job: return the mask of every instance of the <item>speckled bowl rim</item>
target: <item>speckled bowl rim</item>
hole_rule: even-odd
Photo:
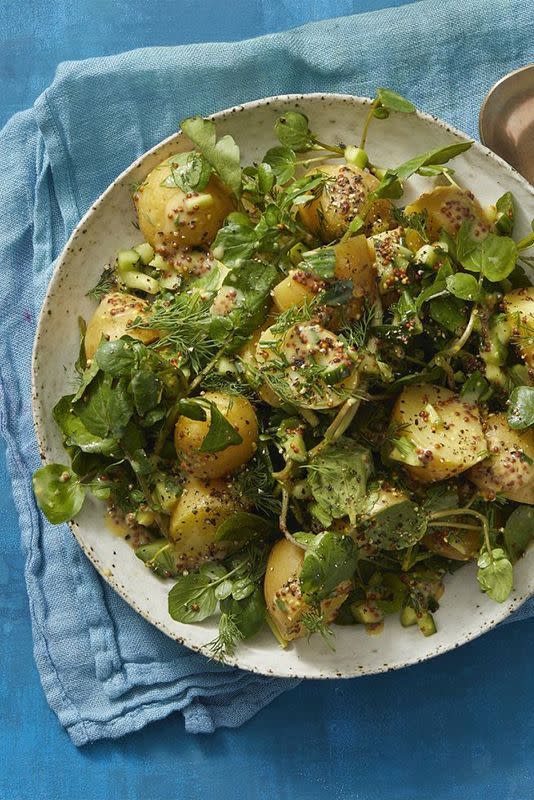
[[[389,663],[366,667],[354,667],[354,671],[336,672],[311,676],[303,670],[289,668],[266,671],[259,666],[241,665],[239,651],[232,657],[225,657],[224,663],[253,673],[274,677],[327,679],[356,677],[392,671],[426,661],[469,642],[495,627],[523,605],[534,593],[534,582],[531,591],[513,598],[502,605],[497,605],[491,621],[480,622],[457,639],[437,646],[423,657],[411,659],[404,658],[392,659]],[[49,296],[55,291],[70,247],[94,212],[120,182],[141,165],[146,158],[164,146],[180,139],[183,132],[178,131],[160,142],[140,156],[115,179],[91,206],[76,226],[57,259],[49,284],[38,321],[32,354],[32,408],[36,437],[43,462],[46,449],[46,426],[39,409],[36,386],[36,367],[38,359],[38,342],[46,317],[45,311]],[[106,574],[105,569],[96,556],[86,544],[75,519],[67,523],[81,548],[101,576],[137,613],[172,639],[194,651],[210,657],[208,645],[199,646],[192,643],[185,637],[177,636],[164,621],[153,619],[148,611],[139,607],[135,599],[114,575]],[[233,114],[271,104],[293,105],[309,99],[340,102],[355,105],[368,105],[372,102],[371,98],[339,93],[306,93],[277,95],[250,101],[212,114],[206,117],[215,121],[225,119]],[[510,165],[482,144],[474,140],[473,146],[520,182],[534,200],[534,187]],[[431,114],[417,110],[415,114],[417,118],[437,126],[461,140],[473,141],[465,132]],[[273,638],[273,648],[278,646]]]

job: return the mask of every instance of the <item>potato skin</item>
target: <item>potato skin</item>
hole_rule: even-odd
[[[116,340],[126,335],[139,340],[147,344],[156,340],[159,336],[158,331],[138,328],[127,329],[137,317],[145,318],[149,306],[145,301],[133,295],[119,292],[113,292],[104,296],[89,322],[86,330],[84,342],[87,359],[92,359],[103,337],[108,340]]]
[[[237,511],[242,510],[242,506],[226,481],[220,479],[207,481],[192,477],[187,482],[171,514],[168,537],[176,546],[178,564],[185,569],[195,569],[204,561],[224,558],[232,548],[228,542],[216,542],[215,537],[218,526],[227,518]]]
[[[213,175],[201,193],[191,193],[187,195],[178,186],[166,187],[161,184],[171,175],[172,165],[167,158],[150,172],[135,193],[133,199],[137,211],[140,228],[147,242],[164,258],[170,260],[184,248],[199,247],[209,247],[225,218],[234,208],[234,201],[217,176]],[[194,200],[197,195],[211,195],[212,201],[210,205],[195,205]]]
[[[377,188],[379,181],[374,175],[351,164],[327,164],[307,173],[314,174],[318,171],[325,173],[330,178],[318,197],[300,208],[298,213],[301,221],[309,230],[317,235],[326,243],[339,239],[346,231],[350,223],[359,213],[370,192]],[[369,234],[377,227],[387,228],[391,226],[392,215],[391,211],[392,205],[389,200],[378,200],[373,205],[366,219],[365,233]]]
[[[517,289],[505,295],[503,301],[506,317],[511,329],[512,335],[518,339],[517,348],[530,370],[534,369],[534,286]]]
[[[264,581],[264,593],[267,611],[284,639],[288,641],[307,635],[307,630],[301,622],[302,615],[310,609],[301,596],[299,578],[305,551],[286,539],[281,539],[274,544],[269,556]],[[321,610],[326,623],[333,621],[340,607],[347,597],[352,587],[351,581],[345,581],[337,587],[332,597],[322,601]]]
[[[453,236],[457,234],[463,221],[468,220],[474,223],[473,234],[476,238],[483,238],[490,230],[490,224],[479,203],[471,192],[461,190],[453,186],[439,186],[428,193],[424,193],[412,203],[407,206],[405,210],[407,214],[424,211],[428,212],[427,229],[431,242],[439,239],[441,229],[444,229]]]
[[[509,428],[505,413],[491,414],[485,422],[485,432],[490,456],[472,468],[468,474],[469,479],[475,484],[488,499],[493,499],[496,494],[501,494],[510,500],[534,506],[534,466],[531,462],[534,458],[534,430],[514,430]]]
[[[235,471],[250,459],[256,450],[258,435],[258,425],[254,408],[246,398],[240,395],[230,395],[220,392],[208,392],[203,395],[203,399],[213,403],[242,437],[243,441],[239,444],[230,446],[218,452],[200,452],[199,449],[209,429],[210,413],[208,409],[206,421],[192,420],[183,416],[179,417],[175,427],[174,440],[177,454],[187,472],[202,478],[218,478]]]
[[[404,464],[406,470],[415,481],[427,483],[446,479],[463,472],[471,467],[483,458],[487,448],[478,409],[475,405],[464,403],[460,397],[447,389],[428,384],[406,386],[394,405],[391,421],[394,426],[400,426],[398,436],[409,440],[415,445],[417,457],[422,462],[420,466]],[[432,408],[440,420],[437,425],[432,418]]]

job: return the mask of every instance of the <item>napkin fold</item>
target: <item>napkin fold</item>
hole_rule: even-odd
[[[262,96],[294,92],[328,91],[372,95],[377,86],[387,85],[410,97],[420,107],[445,118],[475,136],[478,109],[488,87],[504,73],[529,61],[534,30],[531,0],[424,1],[413,5],[322,22],[244,42],[144,49],[115,56],[60,64],[53,84],[39,97],[33,109],[17,114],[0,133],[0,263],[2,268],[0,331],[0,417],[26,558],[26,576],[37,664],[48,701],[76,745],[108,737],[118,737],[181,709],[188,732],[210,732],[220,726],[237,727],[295,682],[253,675],[212,662],[171,641],[136,614],[101,580],[75,542],[67,526],[50,526],[37,510],[31,490],[31,474],[40,464],[31,418],[30,383],[31,350],[38,315],[57,255],[80,217],[117,174],[142,153],[175,130],[180,119],[195,113],[204,114]],[[534,613],[532,605],[525,605],[518,616]]]

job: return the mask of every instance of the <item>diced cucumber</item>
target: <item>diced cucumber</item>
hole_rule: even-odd
[[[160,255],[156,254],[149,263],[150,266],[157,270],[163,271],[167,271],[172,268],[164,258]]]
[[[414,609],[409,606],[405,606],[401,612],[400,619],[402,627],[411,627],[417,623],[417,615]]]
[[[139,255],[142,263],[146,266],[151,262],[154,257],[154,251],[150,244],[146,242],[138,245],[133,248]]]
[[[360,623],[368,625],[374,625],[384,620],[384,615],[375,605],[368,602],[364,602],[362,603],[352,603],[350,606],[350,610],[355,620]]]
[[[343,380],[350,375],[351,370],[347,363],[332,363],[325,367],[322,373],[322,378],[327,385],[333,385]]]
[[[122,283],[128,288],[143,291],[150,294],[157,294],[160,290],[159,283],[154,279],[137,270],[142,264],[140,254],[134,249],[119,251],[117,257],[117,270]]]
[[[118,252],[117,260],[119,275],[133,269],[137,265],[140,260],[140,254],[134,249],[130,249],[128,250],[122,250]]]

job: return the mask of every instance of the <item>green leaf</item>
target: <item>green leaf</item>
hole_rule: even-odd
[[[506,192],[497,200],[496,205],[497,214],[495,222],[495,228],[498,233],[505,236],[511,236],[513,232],[515,219],[514,199],[511,192]]]
[[[98,302],[107,294],[113,290],[116,284],[116,272],[110,267],[106,267],[103,271],[96,285],[86,293],[86,296]]]
[[[336,260],[335,247],[322,247],[315,250],[308,251],[303,253],[303,260],[299,266],[303,269],[310,271],[325,279],[334,278],[335,274]]]
[[[212,245],[212,249],[220,253],[220,259],[228,267],[241,264],[242,261],[249,258],[255,251],[259,243],[257,234],[254,228],[248,223],[233,221],[230,216],[224,226],[220,228]]]
[[[424,536],[427,529],[427,515],[411,501],[407,500],[395,504],[380,511],[364,523],[363,528],[366,539],[370,542],[385,550],[399,550],[404,549],[415,544]]]
[[[286,114],[278,118],[275,123],[275,132],[282,145],[296,152],[305,152],[311,150],[314,144],[314,139],[309,129],[308,119],[304,114],[292,111],[288,111]]]
[[[204,401],[200,398],[197,400],[184,398],[178,401],[178,408],[179,414],[193,420],[200,421],[204,421],[207,419],[207,415]]]
[[[526,505],[519,505],[511,514],[506,522],[504,529],[504,540],[507,551],[513,563],[519,559],[524,553],[534,538],[534,507]]]
[[[464,304],[457,298],[451,296],[449,297],[441,297],[431,301],[429,306],[430,316],[444,328],[454,334],[456,334],[465,326],[466,318],[466,309]]]
[[[468,378],[462,387],[460,395],[463,400],[468,403],[478,404],[487,401],[492,394],[492,388],[488,381],[485,379],[480,371],[474,371]]]
[[[274,265],[257,260],[242,262],[239,266],[235,266],[227,275],[224,280],[223,285],[233,287],[236,291],[239,300],[236,306],[224,317],[215,317],[210,327],[210,333],[214,340],[220,344],[228,340],[228,333],[232,332],[231,350],[236,351],[247,341],[250,334],[260,326],[266,317],[270,302],[270,290],[279,279],[279,273]],[[218,332],[216,326],[221,320],[224,324],[223,329]]]
[[[96,352],[95,357],[97,363],[101,370],[113,376],[118,376],[129,375],[138,364],[139,360],[139,351],[134,345],[134,340],[128,337],[112,341],[103,341]]]
[[[474,276],[463,273],[456,273],[446,279],[446,286],[448,291],[458,299],[475,302],[480,302],[482,295],[481,288]]]
[[[219,541],[223,540],[238,543],[242,543],[256,539],[261,539],[270,538],[277,533],[278,527],[273,522],[253,513],[245,512],[236,512],[225,519],[218,527],[216,533],[215,540]]]
[[[210,424],[208,432],[199,449],[200,452],[218,452],[225,449],[230,446],[241,444],[243,440],[237,430],[233,427],[219,410],[215,404],[210,402]]]
[[[257,171],[258,191],[263,195],[268,194],[271,190],[275,181],[275,176],[270,164],[261,162],[258,166]]]
[[[294,151],[287,147],[279,146],[269,149],[263,159],[263,162],[270,165],[275,176],[277,183],[281,185],[287,183],[293,176],[295,171],[296,159]]]
[[[315,604],[331,596],[340,583],[351,580],[355,571],[358,557],[355,543],[351,537],[331,532],[325,532],[317,535],[309,534],[296,534],[295,538],[306,546],[306,549],[299,578],[301,590],[304,596]]]
[[[252,590],[247,597],[241,600],[236,600],[235,597],[229,597],[221,602],[221,611],[227,614],[231,617],[239,631],[242,639],[249,639],[262,629],[265,618],[265,602],[263,593],[260,587],[256,586]]]
[[[156,407],[161,399],[162,389],[160,382],[150,370],[143,369],[136,372],[133,377],[130,384],[135,406],[139,416],[143,416]]]
[[[353,295],[353,284],[352,280],[336,280],[324,291],[318,296],[317,301],[319,305],[324,305],[332,307],[337,307],[346,305]]]
[[[133,413],[133,406],[123,384],[119,382],[116,386],[112,386],[112,378],[107,375],[100,375],[92,384],[87,398],[78,402],[75,406],[75,410],[85,427],[92,433],[103,438],[107,437],[110,433],[114,436],[121,437]]]
[[[412,103],[397,93],[387,88],[377,88],[376,96],[383,107],[391,111],[396,111],[402,113],[410,114],[415,112],[416,108]]]
[[[59,464],[50,464],[39,469],[34,473],[32,481],[34,493],[39,507],[51,524],[58,524],[72,519],[80,510],[83,504],[85,496],[85,490],[75,473],[69,467]]]
[[[194,191],[199,192],[206,188],[211,176],[212,169],[210,163],[199,153],[195,151],[188,152],[177,154],[170,159],[171,167],[171,174],[164,180],[162,185],[168,187],[172,187],[176,186],[186,193]]]
[[[372,459],[368,450],[360,446],[350,439],[341,437],[338,441],[324,448],[307,466],[308,475],[307,479],[308,485],[315,501],[311,508],[312,514],[326,527],[335,519],[348,516],[353,525],[365,500],[367,482],[372,472]]]
[[[203,621],[215,613],[218,601],[215,592],[217,585],[223,581],[224,577],[213,578],[205,572],[180,576],[168,594],[168,608],[170,616],[175,620],[182,623],[193,623]]]
[[[64,444],[68,447],[74,446],[79,447],[84,453],[101,453],[105,455],[109,455],[117,448],[118,444],[117,440],[113,438],[102,438],[90,432],[76,414],[72,406],[72,400],[75,395],[68,395],[61,398],[52,411],[56,423],[64,435]]]
[[[478,560],[478,566],[477,579],[481,588],[489,597],[497,602],[502,603],[507,599],[511,592],[513,587],[513,568],[511,563],[502,549],[493,549],[491,557],[485,550],[480,556]]]
[[[100,369],[96,359],[93,359],[89,367],[86,368],[82,374],[80,383],[76,392],[71,401],[74,403],[81,399],[85,393],[85,392],[96,376],[99,373]]]
[[[507,418],[510,428],[515,429],[524,429],[529,427],[534,424],[534,387],[526,386],[518,386],[513,389],[509,397]]]
[[[218,142],[216,138],[216,126],[212,120],[206,120],[198,116],[194,116],[182,121],[181,129],[195,145],[207,161],[217,173],[225,185],[238,197],[241,192],[241,177],[240,154],[239,149],[232,137],[228,135],[223,136]]]
[[[178,555],[175,546],[165,538],[162,538],[140,547],[135,550],[135,555],[142,561],[156,574],[163,578],[178,577],[183,571],[183,567],[178,566]]]
[[[466,142],[459,142],[429,151],[414,157],[400,165],[395,171],[401,180],[405,180],[416,172],[420,168],[426,166],[446,163],[451,159],[468,150],[472,146],[473,142],[470,141]]]
[[[517,257],[517,247],[514,241],[510,238],[490,233],[485,239],[462,260],[463,266],[470,271],[481,272],[490,282],[498,282],[508,277],[513,271],[516,265]]]

